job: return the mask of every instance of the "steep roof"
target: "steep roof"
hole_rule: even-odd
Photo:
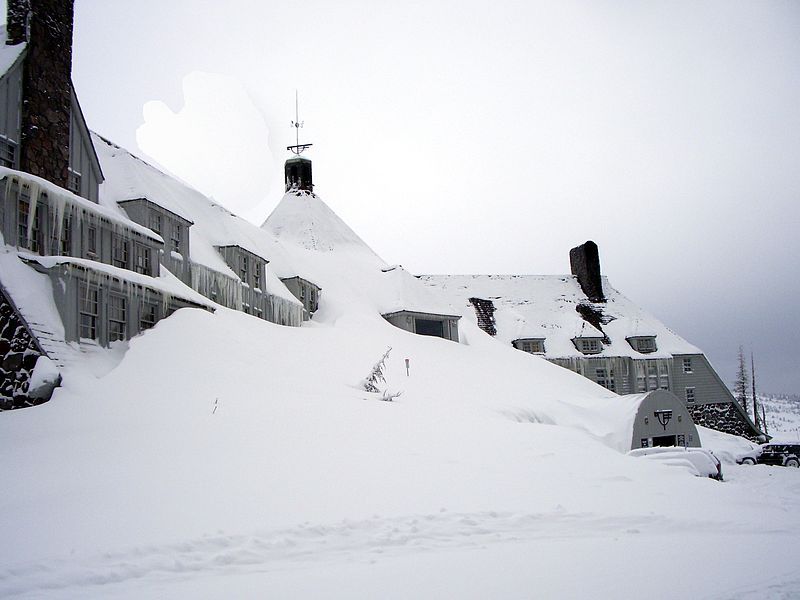
[[[5,75],[17,61],[27,47],[27,43],[22,43],[14,45],[6,45],[7,37],[6,25],[0,26],[0,76]]]
[[[92,137],[106,178],[100,188],[100,203],[109,209],[125,215],[118,203],[123,201],[143,198],[194,224],[190,228],[190,256],[191,260],[234,278],[239,277],[230,268],[217,250],[216,246],[238,246],[254,254],[271,261],[276,243],[274,238],[254,225],[237,216],[172,175],[167,174],[105,138],[93,133]],[[272,268],[267,268],[266,291],[294,303],[299,303],[280,280]]]
[[[608,302],[595,304],[590,302],[573,275],[425,275],[420,278],[426,285],[443,292],[446,298],[468,319],[477,323],[474,307],[468,302],[471,296],[493,301],[495,309],[494,316],[498,339],[509,343],[516,339],[533,338],[545,338],[546,356],[550,358],[578,357],[584,355],[577,350],[572,340],[577,337],[607,337],[609,341],[597,356],[627,356],[637,358],[667,358],[673,354],[689,354],[702,353],[699,349],[687,342],[654,317],[637,306],[610,285],[607,278],[603,277],[603,287]],[[642,354],[633,349],[627,339],[636,336],[656,336],[657,352]],[[585,311],[594,312],[598,318],[594,325],[578,312],[579,305]]]
[[[326,301],[336,294],[341,302],[334,310],[336,314],[352,312],[358,305],[376,313],[385,314],[401,310],[450,315],[458,315],[437,291],[429,289],[400,265],[390,266],[369,247],[318,195],[303,191],[287,192],[262,226],[280,242],[280,250],[276,250],[275,261],[280,264],[291,264],[294,272],[286,272],[282,277],[298,275],[324,288]],[[332,308],[329,304],[321,315],[324,319],[327,310]]]

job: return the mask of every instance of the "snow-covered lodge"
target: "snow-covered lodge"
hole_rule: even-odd
[[[181,307],[192,307],[213,311],[218,304],[285,325],[298,326],[310,312],[268,268],[263,251],[265,233],[109,142],[88,132],[71,79],[72,2],[53,0],[9,0],[8,25],[0,46],[0,227],[3,248],[0,260],[0,409],[30,405],[47,399],[58,379],[53,373],[91,347],[104,347],[140,333]],[[213,213],[215,222],[194,223],[186,214],[203,216]]]
[[[320,311],[336,312],[325,300],[325,289],[346,283],[369,291],[363,307],[405,331],[460,342],[459,320],[468,319],[499,341],[566,367],[623,396],[671,390],[697,423],[754,438],[760,435],[702,353],[628,300],[601,278],[596,246],[588,243],[571,252],[572,274],[560,276],[452,275],[415,277],[399,266],[387,265],[314,194],[310,159],[298,155],[285,162],[286,195],[260,229],[87,128],[71,80],[72,3],[64,0],[9,0],[7,34],[0,48],[0,334],[0,409],[26,406],[47,400],[59,378],[58,371],[90,350],[130,339],[179,309],[189,307],[213,311],[225,306],[280,325],[299,326]],[[648,429],[643,412],[632,433],[651,444],[671,437],[692,446],[688,428],[659,436]],[[666,394],[647,399],[668,404]]]
[[[682,338],[617,291],[601,273],[597,245],[590,241],[570,251],[571,275],[425,275],[421,281],[443,293],[453,306],[459,307],[464,317],[473,321],[489,335],[520,350],[541,356],[549,361],[576,372],[621,395],[638,394],[656,390],[669,390],[682,400],[696,423],[753,438],[761,435],[711,365],[702,351]]]

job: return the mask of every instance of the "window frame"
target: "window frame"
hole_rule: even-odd
[[[98,285],[91,285],[82,281],[78,287],[78,336],[80,340],[99,340],[99,333],[100,289]],[[85,330],[89,335],[84,335]],[[89,312],[93,308],[95,312]]]
[[[127,326],[129,314],[128,300],[126,296],[122,294],[112,292],[108,294],[107,315],[108,342],[123,341],[127,339]],[[120,303],[116,307],[115,303]]]

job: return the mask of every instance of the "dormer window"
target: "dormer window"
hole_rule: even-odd
[[[638,336],[627,338],[627,339],[633,349],[640,353],[651,353],[657,351],[655,336]]]
[[[601,352],[602,348],[602,342],[601,338],[576,338],[573,340],[577,350],[584,354],[597,354]]]
[[[80,195],[81,185],[81,180],[82,178],[81,173],[76,172],[69,168],[68,171],[67,185],[67,189],[77,195]]]
[[[521,339],[515,340],[512,343],[514,347],[525,352],[536,354],[543,354],[545,351],[544,338],[530,338],[526,339]]]

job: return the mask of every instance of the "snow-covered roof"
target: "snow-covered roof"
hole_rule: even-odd
[[[545,338],[545,355],[549,358],[578,357],[584,355],[576,349],[572,339],[584,337],[607,337],[610,343],[604,343],[601,352],[592,356],[625,356],[637,358],[667,358],[674,354],[698,354],[700,350],[687,342],[654,317],[637,306],[611,286],[607,279],[603,276],[603,288],[607,299],[606,303],[591,303],[573,275],[425,275],[420,278],[427,285],[440,291],[467,319],[477,323],[475,312],[468,299],[472,297],[491,300],[496,310],[494,314],[498,339],[509,343],[516,339]],[[644,354],[633,349],[627,338],[636,336],[655,336],[657,351]],[[600,313],[599,329],[583,318],[577,309],[579,305],[590,307]]]
[[[135,272],[92,260],[67,256],[41,256],[20,252],[19,257],[26,262],[39,264],[47,270],[59,265],[70,265],[99,272],[112,277],[149,288],[167,295],[194,303],[215,311],[216,305],[207,298],[185,285],[167,270],[162,268],[162,276],[157,278]]]
[[[245,220],[237,216],[173,176],[165,173],[115,144],[94,133],[92,137],[106,179],[100,187],[100,203],[110,210],[125,215],[118,202],[143,198],[194,224],[190,228],[190,257],[193,261],[234,278],[239,277],[227,264],[216,247],[238,246],[271,262],[267,271],[265,291],[293,303],[300,303],[280,280],[273,268],[276,242],[271,235]],[[282,271],[292,271],[290,266],[282,265]]]
[[[455,316],[459,314],[443,299],[441,294],[427,288],[413,275],[400,266],[391,267],[372,250],[318,195],[303,191],[293,191],[286,194],[261,227],[277,239],[279,247],[274,249],[276,264],[281,265],[291,264],[293,272],[280,273],[281,266],[276,266],[276,271],[283,277],[300,276],[325,290],[324,301],[329,302],[337,294],[339,305],[335,312],[349,312],[360,306],[382,315],[403,310]],[[319,315],[324,318],[325,311]]]
[[[67,203],[92,213],[112,223],[130,230],[159,243],[164,244],[163,238],[149,229],[130,220],[124,212],[92,202],[65,189],[47,180],[29,173],[14,170],[4,167],[0,167],[0,179],[7,177],[15,177],[28,183],[33,183],[46,192],[52,201]]]
[[[14,45],[6,45],[7,37],[6,25],[2,25],[0,28],[0,76],[5,75],[8,71],[15,63],[27,47],[26,43],[22,43]]]

